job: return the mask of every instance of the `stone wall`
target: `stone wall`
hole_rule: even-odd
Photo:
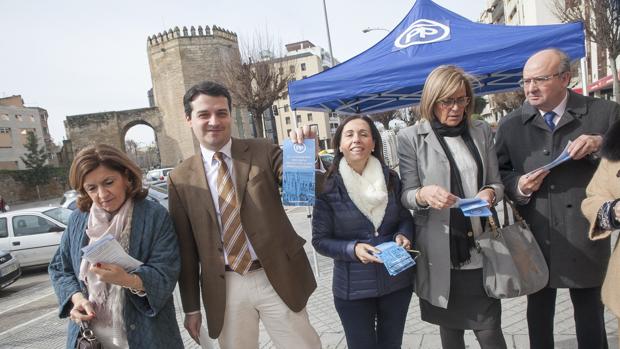
[[[108,144],[116,147],[125,151],[124,139],[127,131],[133,126],[140,124],[144,124],[153,128],[155,135],[156,141],[161,150],[160,141],[166,141],[167,137],[164,132],[161,115],[157,108],[143,108],[138,109],[68,116],[65,121],[65,128],[68,137],[71,141],[73,156],[81,149],[88,145],[102,143]]]
[[[23,203],[30,202],[39,201],[37,193],[36,187],[23,183],[17,180],[11,175],[0,171],[0,194],[10,206]],[[39,186],[39,191],[41,195],[41,200],[47,200],[56,198],[60,199],[65,191],[69,190],[66,178],[52,177],[48,184]]]

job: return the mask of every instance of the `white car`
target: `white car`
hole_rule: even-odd
[[[156,169],[148,171],[144,179],[145,179],[144,184],[154,184],[164,182],[166,181],[170,171],[174,169],[172,168],[163,168],[159,169]]]
[[[21,275],[21,270],[19,262],[7,251],[0,250],[0,289],[4,288],[16,281]]]
[[[19,262],[22,267],[45,265],[49,264],[60,243],[62,234],[67,226],[69,217],[72,211],[63,207],[59,207],[49,206],[13,211],[0,214],[0,250],[4,250],[10,252]]]

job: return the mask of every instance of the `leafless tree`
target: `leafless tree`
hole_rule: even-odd
[[[395,116],[397,112],[397,110],[389,110],[391,111],[387,111],[373,114],[369,115],[370,117],[373,121],[377,121],[383,124],[384,127],[387,131],[389,128],[389,121],[393,119],[394,119]]]
[[[552,10],[559,19],[564,22],[568,22],[583,21],[587,39],[595,43],[607,51],[610,66],[613,78],[613,90],[615,101],[620,103],[620,85],[618,77],[618,69],[615,61],[620,54],[620,0],[553,0]]]
[[[491,107],[494,112],[499,112],[501,113],[506,112],[510,112],[518,108],[524,103],[525,97],[523,90],[518,90],[513,92],[498,93],[490,96]]]
[[[225,83],[231,91],[235,104],[244,108],[251,114],[255,128],[257,137],[264,137],[263,122],[263,113],[269,109],[277,99],[281,99],[287,89],[288,81],[294,77],[288,67],[284,67],[285,61],[274,56],[279,51],[267,34],[255,34],[253,38],[249,41],[239,43],[239,56],[227,58],[222,64],[224,68],[222,72]]]

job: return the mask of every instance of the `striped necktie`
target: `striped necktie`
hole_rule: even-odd
[[[546,123],[551,131],[553,131],[555,127],[553,120],[556,115],[557,114],[553,111],[548,111],[550,112],[547,112],[543,115],[545,123]]]
[[[233,182],[222,152],[216,152],[213,157],[220,163],[218,171],[217,184],[218,198],[223,237],[223,242],[227,257],[229,267],[236,272],[242,275],[248,272],[252,262],[248,241],[244,230],[241,223],[239,207],[237,200]]]

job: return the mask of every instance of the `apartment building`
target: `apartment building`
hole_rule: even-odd
[[[339,119],[335,116],[329,115],[332,113],[299,110],[294,113],[290,106],[289,93],[285,93],[283,98],[275,101],[271,110],[267,112],[273,117],[278,143],[281,145],[288,136],[289,132],[297,126],[311,125],[318,133],[319,140],[321,148],[330,148],[331,139],[339,123]],[[280,69],[280,73],[287,74],[291,74],[293,81],[303,79],[319,73],[331,67],[331,56],[327,51],[306,40],[301,42],[291,43],[286,45],[286,55],[280,58],[272,59],[277,69]],[[269,125],[265,129],[269,131]],[[265,120],[269,120],[268,116]]]
[[[26,145],[29,133],[34,133],[39,140],[39,145],[45,147],[51,155],[53,144],[50,136],[47,122],[48,114],[46,110],[38,107],[25,107],[24,102],[21,96],[17,95],[3,98],[0,98],[0,169],[27,169],[20,158],[27,153]]]
[[[480,22],[485,23],[513,25],[536,25],[557,24],[561,23],[554,13],[554,0],[488,0],[486,8],[480,16]],[[596,44],[586,39],[586,47],[585,74],[588,87],[588,93],[593,96],[604,98],[612,98],[612,78],[607,53]],[[582,67],[578,64],[574,64],[572,74],[572,80],[570,85],[577,93],[582,93]],[[616,65],[620,66],[619,58]]]

